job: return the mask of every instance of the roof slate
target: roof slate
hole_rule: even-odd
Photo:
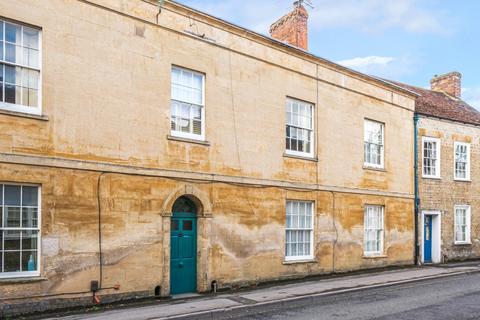
[[[403,88],[415,92],[420,96],[417,99],[415,108],[417,113],[425,115],[476,125],[480,125],[480,112],[462,100],[450,96],[444,93],[421,88],[394,81],[390,81],[390,82]]]

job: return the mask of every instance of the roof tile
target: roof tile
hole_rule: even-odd
[[[466,123],[476,125],[480,125],[480,112],[462,100],[450,96],[444,93],[421,88],[393,81],[390,82],[403,88],[417,93],[419,96],[416,101],[416,112],[420,114]]]

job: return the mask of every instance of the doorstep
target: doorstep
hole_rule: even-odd
[[[198,293],[185,293],[181,294],[171,295],[170,300],[174,301],[177,303],[188,300],[190,300],[203,297],[203,295]]]

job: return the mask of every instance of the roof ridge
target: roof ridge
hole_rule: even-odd
[[[415,103],[415,109],[417,113],[438,118],[446,119],[457,122],[478,126],[480,126],[480,111],[459,97],[460,98],[454,97],[442,91],[437,91],[416,86],[397,81],[384,79],[385,80],[409,90],[413,90],[418,93],[418,97]]]
[[[455,97],[445,92],[441,91],[430,90],[430,91],[442,93],[449,98],[456,101],[461,101],[467,103],[464,100],[459,97]]]
[[[466,101],[459,97],[455,97],[447,93],[442,91],[438,91],[426,88],[418,87],[420,86],[405,83],[397,81],[384,79],[387,81],[401,85],[405,85],[406,86],[424,91],[429,91],[427,92],[442,94],[451,99],[455,101],[461,101],[469,105]]]

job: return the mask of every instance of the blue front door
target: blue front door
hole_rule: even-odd
[[[424,263],[428,263],[432,262],[432,216],[430,215],[425,215],[424,218]]]
[[[171,244],[170,267],[170,290],[171,294],[176,294],[196,292],[197,286],[197,233],[197,229],[196,208],[192,201],[185,197],[180,197],[175,203],[173,207],[173,215],[171,219]]]

